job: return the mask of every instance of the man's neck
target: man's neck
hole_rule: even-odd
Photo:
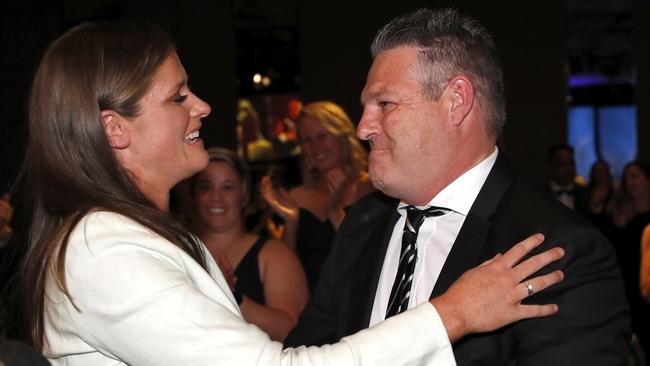
[[[411,198],[403,197],[402,201],[411,205],[418,206],[426,205],[448,186],[464,174],[469,171],[489,157],[495,151],[496,147],[494,144],[479,151],[475,151],[471,156],[464,157],[462,153],[459,156],[457,160],[459,163],[453,165],[441,179],[437,182],[433,182],[428,188],[423,190],[418,194]]]

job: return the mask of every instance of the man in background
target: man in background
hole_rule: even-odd
[[[576,166],[573,147],[565,144],[559,144],[551,147],[548,152],[547,161],[549,180],[547,188],[554,197],[568,207],[584,215],[589,212],[589,197],[588,192],[585,186],[578,184],[576,174]]]

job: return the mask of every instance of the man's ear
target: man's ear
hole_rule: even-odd
[[[111,147],[117,149],[126,149],[130,144],[130,139],[128,135],[127,130],[125,127],[125,119],[117,112],[110,110],[101,111],[101,116],[107,138]]]
[[[451,100],[450,115],[453,125],[461,125],[472,109],[473,106],[475,93],[473,85],[469,79],[462,74],[451,79],[447,86],[448,90],[451,94]]]

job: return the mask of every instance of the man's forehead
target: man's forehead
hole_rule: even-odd
[[[413,59],[409,61],[403,58],[394,62],[390,59],[390,55],[386,58],[379,58],[383,53],[376,58],[371,67],[366,83],[362,92],[362,99],[371,99],[380,96],[396,96],[403,93],[406,84],[417,85],[419,86],[422,78],[420,64],[417,58]]]
[[[371,83],[367,83],[362,92],[361,96],[362,102],[375,99],[382,98],[386,98],[395,97],[400,94],[400,89],[396,85],[389,82],[373,82]]]

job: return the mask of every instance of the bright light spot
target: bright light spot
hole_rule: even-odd
[[[259,84],[262,80],[262,78],[261,74],[257,73],[253,75],[253,81],[255,84]]]
[[[261,82],[264,87],[268,87],[271,83],[271,79],[269,77],[265,76],[263,78],[262,76]]]

